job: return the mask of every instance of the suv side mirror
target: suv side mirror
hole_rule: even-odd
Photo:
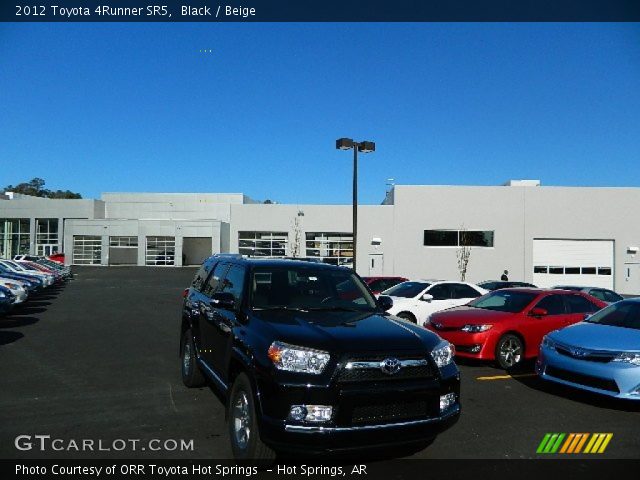
[[[391,297],[384,295],[382,295],[377,298],[378,305],[383,311],[387,311],[392,308],[393,304],[393,301]]]
[[[420,299],[423,301],[430,302],[435,299],[434,298],[433,295],[426,293],[427,294],[423,294]]]
[[[211,299],[211,305],[213,308],[217,308],[229,310],[235,310],[235,298],[232,293],[228,292],[218,292],[214,293]]]
[[[548,311],[545,309],[536,307],[532,309],[531,310],[529,314],[531,316],[538,317],[542,317],[548,315]]]

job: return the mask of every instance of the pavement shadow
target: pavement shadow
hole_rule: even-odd
[[[21,332],[9,331],[4,331],[0,330],[0,346],[12,343],[24,337],[24,334],[20,333]]]
[[[46,312],[46,308],[35,306],[33,307],[28,304],[14,309],[11,313],[12,316],[31,315]]]
[[[0,329],[9,328],[13,328],[25,326],[30,325],[37,323],[39,319],[35,317],[23,317],[21,316],[15,317],[12,315],[0,319]]]

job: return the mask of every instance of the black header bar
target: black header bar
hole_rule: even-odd
[[[3,0],[0,4],[0,21],[5,22],[636,22],[640,21],[640,0],[314,0],[236,0],[227,2],[222,0],[158,0],[23,0]]]

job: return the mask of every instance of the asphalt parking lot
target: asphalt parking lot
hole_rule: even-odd
[[[116,268],[75,268],[76,278],[63,288],[42,294],[0,321],[0,458],[231,458],[224,420],[224,407],[209,388],[190,390],[182,385],[179,374],[178,343],[181,294],[192,278],[194,269],[128,267]],[[543,385],[531,372],[531,366],[511,376],[488,365],[463,364],[461,368],[463,413],[459,422],[443,434],[427,449],[415,454],[415,458],[536,458],[536,449],[546,432],[614,433],[603,458],[639,458],[640,440],[637,429],[640,405],[619,402],[565,389]],[[103,439],[108,446],[115,439],[141,439],[140,446],[150,439],[193,440],[193,450],[155,451],[128,448],[124,451],[18,450],[13,443],[17,435],[46,435],[67,440]]]

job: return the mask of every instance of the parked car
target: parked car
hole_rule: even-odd
[[[214,255],[205,261],[184,293],[180,349],[182,380],[187,387],[201,386],[206,378],[226,396],[228,425],[233,456],[238,459],[271,460],[275,451],[323,452],[338,449],[359,449],[408,443],[423,444],[458,419],[459,411],[459,374],[450,344],[428,331],[397,319],[386,312],[392,303],[388,297],[376,301],[353,270],[341,267],[300,261],[247,259]],[[353,299],[342,298],[337,286],[351,282],[361,295]]]
[[[609,304],[614,303],[618,301],[623,300],[623,297],[611,290],[603,288],[597,287],[574,286],[570,285],[559,285],[552,288],[565,290],[580,291],[586,293],[605,302]]]
[[[10,270],[4,265],[0,261],[0,276],[7,279],[11,279],[25,281],[34,288],[31,290],[41,290],[44,286],[44,279],[40,277],[23,273],[16,273],[12,270]]]
[[[398,284],[409,280],[403,277],[391,276],[370,276],[368,277],[362,277],[362,279],[368,286],[374,295],[379,295],[383,291],[388,289]]]
[[[50,255],[46,258],[57,263],[64,265],[65,261],[65,254],[63,253],[54,253]]]
[[[537,286],[530,283],[525,282],[511,281],[505,281],[487,280],[489,281],[484,281],[477,284],[480,287],[485,289],[489,291],[494,291],[499,289],[512,288],[537,288]]]
[[[14,300],[13,294],[7,288],[0,286],[0,315],[5,315],[13,308]]]
[[[15,273],[22,274],[26,274],[38,277],[43,279],[43,284],[47,287],[51,285],[55,282],[55,276],[41,271],[32,267],[28,267],[19,263],[19,262],[11,260],[0,260],[0,263]]]
[[[536,371],[542,379],[609,396],[640,401],[640,299],[629,299],[615,303],[588,317],[584,321],[566,328],[554,331],[544,337],[536,365]]]
[[[33,261],[16,261],[21,267],[29,271],[40,272],[54,276],[56,282],[59,283],[65,279],[64,275],[56,268],[49,267]]]
[[[0,286],[1,286],[9,290],[14,297],[14,304],[18,304],[22,303],[26,301],[28,297],[28,292],[22,283],[18,280],[4,278],[0,275]]]
[[[381,293],[381,295],[392,297],[393,306],[388,312],[401,318],[418,324],[423,325],[433,313],[464,304],[488,292],[486,290],[470,283],[450,281],[420,280],[403,282]]]
[[[454,345],[458,356],[481,360],[496,361],[501,368],[508,369],[515,366],[523,360],[537,357],[542,337],[551,331],[582,321],[586,315],[595,312],[606,306],[606,303],[581,292],[560,290],[522,289],[506,289],[492,292],[463,306],[433,315],[426,327]]]

